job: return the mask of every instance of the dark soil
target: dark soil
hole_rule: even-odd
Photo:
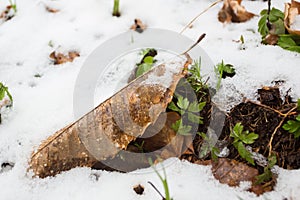
[[[236,123],[241,122],[245,130],[249,130],[250,132],[254,132],[259,135],[259,138],[251,145],[252,151],[261,154],[266,158],[270,155],[271,152],[276,154],[277,160],[277,165],[286,169],[300,169],[300,138],[295,139],[293,135],[280,127],[288,120],[293,119],[300,113],[298,112],[292,112],[287,116],[284,115],[295,108],[296,104],[288,101],[291,98],[285,98],[285,101],[281,100],[280,94],[278,88],[264,88],[258,90],[259,98],[261,105],[253,102],[245,102],[238,105],[231,110],[226,119],[225,126],[221,135],[220,139],[230,144],[231,144],[232,140],[229,136],[230,130]],[[231,145],[227,146],[230,150],[229,158],[241,160],[236,149]]]

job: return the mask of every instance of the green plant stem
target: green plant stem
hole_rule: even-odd
[[[118,16],[120,16],[119,7],[119,0],[114,0],[113,15],[114,16],[120,17]]]
[[[12,0],[9,0],[10,5],[13,9],[16,14],[17,11],[16,2],[15,0],[13,4]]]
[[[271,5],[271,0],[268,0],[268,4],[267,17],[267,26],[270,31],[272,27],[272,26],[270,22],[270,18],[269,15],[270,17]]]

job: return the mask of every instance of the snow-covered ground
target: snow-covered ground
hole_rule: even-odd
[[[127,174],[123,174],[115,172],[96,171],[86,168],[77,168],[51,178],[41,179],[34,179],[26,174],[28,160],[32,151],[39,145],[41,141],[74,120],[73,113],[73,94],[74,86],[78,73],[86,58],[95,48],[108,39],[129,29],[135,18],[139,18],[150,27],[167,29],[179,32],[193,17],[211,4],[213,0],[121,0],[121,10],[122,16],[118,18],[111,16],[113,0],[62,0],[58,1],[50,0],[18,0],[17,5],[18,11],[16,17],[0,25],[0,81],[9,87],[14,99],[14,105],[11,110],[5,111],[2,115],[3,121],[0,127],[0,163],[7,162],[12,162],[16,164],[11,170],[0,173],[0,199],[6,200],[13,199],[106,199],[151,200],[160,198],[146,181],[151,181],[163,192],[163,188],[156,174],[149,169],[145,169]],[[257,30],[258,16],[246,23],[222,25],[217,19],[217,13],[223,5],[219,4],[200,17],[191,29],[185,30],[184,35],[196,40],[202,32],[208,35],[200,44],[215,64],[223,60],[227,63],[233,64],[236,68],[237,74],[234,78],[223,80],[223,88],[228,88],[229,93],[238,91],[240,96],[234,93],[236,100],[244,97],[254,98],[256,89],[264,85],[270,85],[273,80],[285,79],[284,89],[292,88],[292,95],[297,99],[300,95],[300,82],[299,78],[300,54],[293,52],[286,51],[276,46],[265,46],[260,44],[260,36]],[[189,199],[274,199],[281,200],[285,198],[295,200],[300,198],[300,170],[289,171],[278,169],[279,175],[278,182],[275,191],[256,197],[253,193],[245,192],[246,184],[238,188],[231,188],[216,181],[213,177],[208,166],[199,166],[175,159],[165,161],[173,163],[166,167],[171,194],[174,200]],[[72,50],[80,51],[80,56],[71,63],[55,66],[49,58],[49,54],[55,49]],[[243,4],[248,10],[257,14],[267,7],[267,3],[260,1],[244,1]],[[138,184],[145,186],[145,193],[141,196],[135,194],[132,187]],[[284,0],[272,1],[274,7],[284,10]],[[242,34],[245,40],[245,50],[240,50],[240,44],[233,41],[239,39]],[[46,11],[45,6],[60,9],[58,13],[50,13]],[[4,10],[9,1],[0,0],[0,11]]]

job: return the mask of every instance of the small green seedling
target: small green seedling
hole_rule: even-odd
[[[255,184],[258,185],[262,183],[270,181],[272,179],[273,175],[271,170],[277,162],[277,159],[275,154],[271,154],[268,158],[268,164],[264,169],[264,173],[260,174],[261,175],[256,176],[256,180]]]
[[[240,39],[241,44],[244,44],[245,43],[243,35],[242,36],[241,34]]]
[[[300,116],[299,114],[296,118],[296,120],[291,120],[287,121],[287,123],[283,125],[283,127],[282,128],[290,133],[294,134],[295,139],[296,138],[300,137]],[[300,110],[300,99],[298,99],[297,104],[297,108],[299,112]]]
[[[187,80],[191,85],[193,89],[196,93],[200,92],[202,90],[207,88],[207,86],[204,82],[203,84],[201,73],[200,71],[201,69],[201,58],[197,59],[199,60],[195,60],[191,66],[191,68],[187,71],[191,74],[190,75],[187,79]]]
[[[193,123],[199,124],[203,124],[202,117],[198,115],[203,109],[206,104],[206,102],[201,102],[195,101],[191,103],[190,103],[188,99],[180,95],[177,95],[177,101],[176,105],[173,100],[168,106],[169,109],[173,111],[177,112],[182,116],[186,114],[187,114],[188,118],[189,121]],[[189,135],[192,128],[190,125],[184,125],[182,121],[182,119],[179,119],[171,126],[178,134],[183,135]]]
[[[258,30],[262,37],[262,41],[264,44],[268,44],[267,40],[268,36],[273,36],[274,43],[271,44],[276,44],[282,48],[290,51],[294,51],[300,53],[300,38],[297,36],[289,34],[285,34],[286,30],[284,24],[284,13],[278,9],[274,8],[272,8],[269,13],[269,15],[267,9],[261,11],[260,16],[261,14],[261,17],[258,23]]]
[[[249,133],[248,129],[247,131],[242,130],[245,129],[241,123],[237,123],[231,131],[230,136],[234,138],[233,144],[236,149],[237,149],[240,156],[250,163],[250,164],[255,165],[254,160],[252,157],[252,153],[247,150],[245,146],[245,144],[253,144],[258,137],[259,137],[258,134],[253,133],[255,132]]]
[[[9,91],[8,88],[9,87],[7,87],[2,83],[0,81],[0,112],[1,110],[1,109],[3,106],[10,107],[13,105],[13,100],[12,96]],[[1,102],[5,97],[6,95],[9,98],[10,102],[6,103],[4,102],[1,106]],[[0,125],[2,121],[1,116],[1,112],[0,114]]]
[[[143,50],[140,53],[141,57],[142,55],[143,57],[140,63],[137,64],[138,67],[136,73],[136,78],[142,75],[151,69],[156,61],[154,58],[157,54],[157,50],[148,48]]]
[[[221,85],[221,80],[226,78],[227,77],[233,77],[236,73],[233,65],[229,64],[225,64],[223,60],[222,61],[222,62],[216,65],[215,70],[215,72],[218,78],[217,86],[216,86],[218,91],[219,90]]]
[[[268,14],[268,10],[266,9],[262,10],[260,14],[261,16],[261,17],[258,23],[258,30],[264,40],[268,34],[277,35],[283,34],[285,33],[284,20],[284,13],[278,9],[277,9],[273,7]],[[268,20],[269,18],[269,22],[272,24],[268,24]]]
[[[190,130],[191,132],[192,128],[190,125],[183,125],[181,118],[180,120],[178,120],[170,126],[177,133],[181,135],[190,135]]]
[[[162,176],[154,166],[153,162],[151,158],[149,158],[149,162],[152,167],[162,183],[164,188],[165,193],[165,197],[161,194],[159,190],[149,181],[148,183],[157,191],[162,198],[162,200],[172,200],[174,199],[170,197],[169,187],[168,185],[166,172],[164,167],[163,166],[163,171],[164,177],[162,177]]]
[[[136,142],[135,141],[134,146],[136,146],[138,148],[139,152],[144,153],[144,146],[143,148],[144,144],[144,142],[143,140],[141,144],[140,144]]]
[[[119,10],[119,2],[120,4],[119,0],[114,0],[113,12],[112,15],[118,17],[120,17],[121,14]]]
[[[291,132],[294,136],[296,138],[300,137],[300,116],[299,114],[296,118],[296,120],[291,120],[287,121],[287,123],[283,125],[283,129],[289,132],[290,134]]]
[[[153,57],[150,56],[146,56],[148,57],[145,57],[143,61],[145,62],[139,65],[137,70],[136,73],[136,77],[138,77],[145,73],[151,69],[154,63],[154,61]]]
[[[203,141],[203,146],[202,144],[201,149],[199,153],[199,158],[204,158],[208,155],[209,151],[211,153],[211,157],[213,161],[217,161],[218,160],[218,156],[220,152],[218,148],[216,146],[215,148],[215,143],[212,138],[211,138],[204,133],[202,132],[198,132],[197,134],[202,137]]]
[[[14,0],[14,2],[11,0],[9,0],[10,5],[14,12],[15,15],[17,13],[17,9],[16,0]]]
[[[12,106],[13,102],[13,100],[12,96],[9,91],[8,88],[9,87],[7,87],[2,83],[0,81],[0,100],[1,102],[4,98],[6,94],[7,95],[10,101],[10,105],[8,106]]]

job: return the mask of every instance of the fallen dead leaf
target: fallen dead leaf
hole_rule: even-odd
[[[252,13],[247,11],[246,10],[244,6],[241,6],[241,1],[243,0],[224,0],[224,3],[222,9],[219,11],[218,16],[218,20],[223,23],[231,23],[229,22],[237,23],[244,22],[249,20],[256,15]]]
[[[284,14],[285,15],[284,22],[285,27],[291,35],[292,34],[300,36],[300,30],[293,30],[291,27],[291,26],[295,21],[295,17],[298,15],[300,15],[300,2],[299,2],[292,0],[291,3],[285,3],[285,7]]]
[[[33,152],[31,157],[29,169],[32,169],[35,175],[41,177],[53,176],[63,171],[80,166],[92,167],[99,161],[106,161],[117,157],[122,150],[126,150],[129,144],[144,134],[145,130],[152,124],[156,122],[161,113],[165,112],[166,108],[173,98],[173,94],[180,79],[186,75],[188,66],[192,63],[192,59],[185,53],[186,59],[178,57],[176,62],[172,60],[172,70],[167,66],[171,63],[164,63],[155,67],[148,72],[128,84],[128,85],[81,118],[77,121],[56,132],[41,144],[37,151]],[[154,85],[150,80],[154,79],[160,81]],[[54,51],[51,56],[55,59],[57,56]],[[72,57],[71,53],[67,57]]]

